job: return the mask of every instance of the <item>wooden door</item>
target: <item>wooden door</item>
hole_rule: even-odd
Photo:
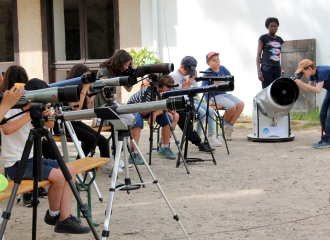
[[[281,60],[282,76],[285,77],[291,78],[296,70],[299,62],[304,59],[309,59],[312,61],[316,61],[316,39],[305,39],[303,40],[299,40],[285,41],[282,47],[281,56]],[[314,92],[308,93],[300,89],[299,97],[294,106],[292,111],[297,112],[299,111],[306,112],[306,110],[310,111],[314,111],[316,108],[316,95]],[[308,84],[309,80],[303,77],[302,76],[301,80]]]

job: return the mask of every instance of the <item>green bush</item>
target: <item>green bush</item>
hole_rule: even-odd
[[[136,66],[144,65],[147,62],[153,60],[159,63],[162,62],[154,56],[158,54],[158,53],[152,50],[150,51],[149,52],[148,47],[146,47],[141,50],[142,51],[137,52],[133,49],[130,50],[129,54],[132,56],[133,60],[133,65]]]

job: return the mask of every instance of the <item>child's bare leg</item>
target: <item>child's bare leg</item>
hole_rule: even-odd
[[[161,131],[162,139],[162,144],[167,145],[168,145],[170,140],[170,136],[172,135],[172,131],[171,133],[169,125],[165,125],[167,126],[162,127],[162,133]]]
[[[50,172],[48,180],[52,183],[51,184],[48,191],[49,209],[54,212],[61,210],[60,211],[60,221],[62,221],[69,217],[71,213],[71,207],[73,195],[72,191],[69,185],[66,181],[61,170],[59,169],[54,169]],[[68,166],[68,169],[72,177],[72,181],[75,182],[75,171],[73,167]]]
[[[236,110],[229,121],[229,123],[233,124],[234,125],[241,114],[244,108],[244,102],[240,102],[237,106],[236,104]]]
[[[61,201],[60,212],[60,219],[58,220],[62,221],[69,217],[71,213],[71,207],[72,203],[73,193],[67,181],[64,184],[64,188],[63,188]],[[71,175],[73,183],[75,183],[76,177],[76,173],[74,168],[70,166],[68,166],[68,169]]]
[[[232,117],[236,110],[236,105],[234,106],[230,109],[225,111],[224,118],[225,121],[228,122],[230,121]]]
[[[132,133],[132,136],[138,146],[139,142],[140,136],[142,128],[140,127],[134,127],[132,130],[131,135]],[[130,146],[134,148],[134,151],[138,150],[137,149],[136,150],[131,140],[130,142]]]

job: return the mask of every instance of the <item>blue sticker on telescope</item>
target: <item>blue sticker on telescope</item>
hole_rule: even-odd
[[[269,129],[268,128],[264,128],[263,130],[263,134],[268,134],[269,133]]]

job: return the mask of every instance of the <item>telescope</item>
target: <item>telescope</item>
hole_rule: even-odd
[[[13,108],[20,108],[24,107],[28,104],[40,103],[44,104],[51,103],[72,102],[78,102],[80,98],[79,90],[78,86],[67,86],[65,87],[59,87],[47,88],[38,90],[30,91],[24,91],[23,95]]]
[[[290,124],[290,112],[298,98],[299,94],[299,89],[295,81],[289,78],[284,77],[274,80],[269,86],[258,93],[253,100],[253,112],[252,116],[253,130],[253,134],[248,135],[248,139],[252,141],[267,142],[292,141],[295,136],[291,135]]]
[[[211,85],[199,87],[192,87],[184,89],[175,90],[164,92],[162,96],[165,98],[172,96],[185,95],[194,95],[198,93],[211,92],[222,92],[233,91],[234,89],[234,83],[232,82],[222,82],[224,83],[219,83],[215,85]]]
[[[234,76],[233,76],[227,75],[229,76],[220,76],[222,77],[218,76],[219,77],[214,76],[210,76],[196,77],[195,80],[196,82],[203,81],[228,81],[233,82],[234,80]]]
[[[134,69],[130,66],[128,70],[125,73],[126,75],[131,76],[138,77],[142,77],[145,75],[152,73],[158,73],[166,75],[170,73],[174,70],[174,65],[171,63],[156,63],[154,64],[148,64],[141,66],[139,66],[135,69]]]
[[[107,79],[99,79],[92,84],[92,87],[96,89],[98,88],[102,88],[105,86],[131,86],[137,83],[137,79],[135,77],[129,76],[122,76],[124,77],[119,77]]]
[[[73,85],[85,84],[89,84],[95,82],[96,78],[95,74],[92,72],[85,74],[80,77],[78,77],[66,80],[60,82],[54,83],[47,85],[50,87],[61,87]]]
[[[116,115],[134,113],[155,111],[160,110],[164,110],[168,109],[173,111],[185,109],[186,105],[185,100],[183,96],[177,96],[179,97],[174,97],[163,100],[157,101],[140,103],[124,105],[112,106],[101,107],[93,109],[81,110],[77,111],[65,112],[61,115],[54,116],[48,117],[48,121],[54,121],[58,119],[69,121],[79,120],[89,118],[93,118],[95,117],[107,120],[116,119]]]

